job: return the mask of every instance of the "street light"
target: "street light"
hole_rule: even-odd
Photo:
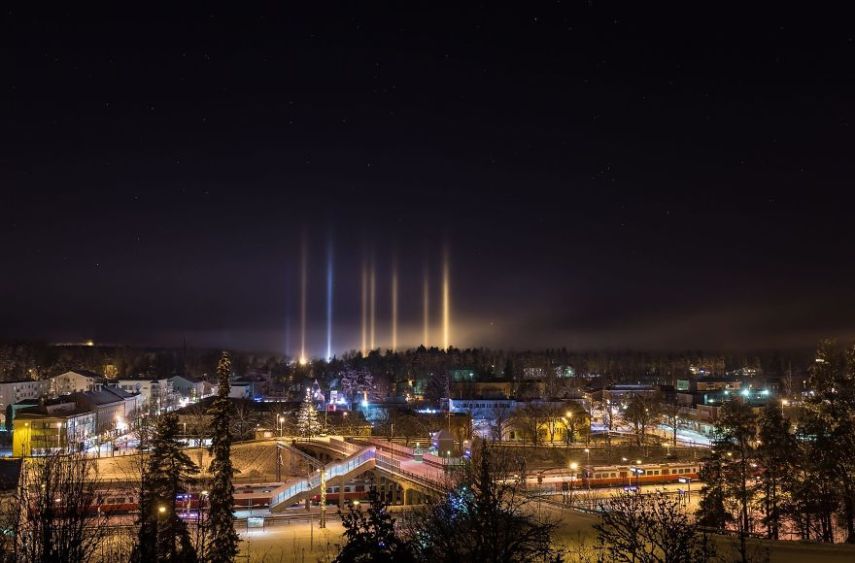
[[[589,448],[585,448],[584,451],[586,453],[587,457],[587,464],[590,465],[590,450]]]
[[[781,399],[781,410],[782,418],[784,415],[784,408],[785,406],[789,406],[789,401],[786,399]]]

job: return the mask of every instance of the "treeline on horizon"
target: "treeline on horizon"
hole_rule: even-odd
[[[813,350],[772,350],[753,352],[712,352],[696,351],[650,352],[628,350],[572,351],[565,348],[549,348],[541,350],[513,351],[483,348],[449,349],[419,347],[397,352],[373,350],[366,356],[355,350],[329,360],[313,360],[309,366],[294,365],[293,358],[283,354],[231,351],[234,373],[240,376],[261,372],[270,374],[275,379],[291,379],[295,376],[328,380],[348,369],[364,370],[396,380],[426,377],[456,369],[472,370],[480,380],[521,378],[525,368],[538,368],[547,371],[560,367],[572,367],[577,377],[600,377],[610,383],[633,382],[673,383],[674,379],[688,375],[690,366],[699,366],[716,375],[742,368],[758,369],[767,377],[798,376],[806,373],[813,360]],[[213,377],[221,349],[120,346],[60,346],[42,342],[0,342],[0,381],[48,378],[72,369],[85,369],[111,377],[164,377],[181,374],[204,379]]]

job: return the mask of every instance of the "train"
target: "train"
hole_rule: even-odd
[[[91,511],[112,514],[125,514],[139,512],[139,494],[137,490],[106,489],[98,492],[91,507]],[[234,497],[236,510],[249,510],[257,508],[268,508],[275,490],[280,484],[263,484],[239,485],[235,487]],[[369,487],[364,484],[352,484],[350,485],[328,487],[326,498],[327,504],[337,504],[340,496],[342,501],[363,499]],[[176,507],[179,513],[198,511],[200,500],[203,496],[204,491],[186,491],[176,496]],[[312,504],[318,504],[320,500],[320,493],[308,498]]]
[[[598,487],[610,487],[684,483],[686,479],[697,480],[701,466],[699,462],[670,462],[672,463],[627,465],[595,466],[587,466],[583,468],[580,479],[582,486],[593,488]]]
[[[530,477],[526,484],[542,491],[550,491],[559,492],[577,488],[635,487],[643,485],[661,485],[679,483],[684,483],[688,480],[697,480],[701,466],[700,462],[682,462],[615,465],[601,466],[584,466],[575,471],[555,470],[539,473],[536,477],[536,485]]]

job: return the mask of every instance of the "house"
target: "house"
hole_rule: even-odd
[[[105,387],[99,390],[74,393],[68,397],[79,407],[93,411],[96,415],[96,429],[99,434],[113,431],[126,424],[137,416],[142,406],[141,394],[131,394],[119,388]]]
[[[203,380],[185,375],[175,375],[170,378],[173,391],[176,395],[188,401],[196,401],[213,394],[215,390],[215,386]]]
[[[250,399],[254,398],[256,389],[255,388],[255,382],[243,379],[239,379],[230,382],[229,398],[244,399]]]
[[[86,370],[72,370],[56,376],[50,379],[51,383],[51,394],[54,396],[59,396],[77,392],[90,391],[99,387],[104,383],[105,379],[97,373]]]
[[[13,434],[13,454],[22,456],[43,455],[58,452],[82,451],[93,445],[97,435],[96,428],[97,418],[95,412],[79,407],[72,401],[62,401],[20,409],[15,416],[15,426]]]
[[[128,393],[134,394],[139,393],[142,398],[143,408],[150,413],[158,413],[163,410],[170,410],[174,405],[174,395],[170,378],[125,378],[115,380],[115,386]]]
[[[23,400],[32,399],[37,399],[46,396],[50,393],[51,382],[47,380],[40,381],[27,379],[23,380],[0,382],[0,422],[5,426],[7,423],[7,407]]]
[[[515,413],[528,405],[533,406],[532,413],[541,412],[539,416],[532,418],[531,423],[536,426],[538,435],[541,440],[561,443],[587,434],[590,429],[590,417],[582,401],[573,400],[567,401],[524,401],[511,399],[469,398],[467,399],[449,399],[448,406],[452,414],[467,414],[471,416],[474,434],[485,438],[505,440],[525,439],[527,433],[531,434],[532,428],[522,428],[519,419],[515,419]],[[572,429],[572,435],[567,431]]]
[[[588,394],[593,401],[600,402],[608,401],[612,403],[617,403],[626,402],[634,396],[653,398],[661,395],[664,392],[662,386],[647,384],[617,384],[603,387],[594,386],[590,387],[586,390]]]
[[[682,378],[676,380],[677,400],[678,404],[687,407],[717,403],[720,404],[725,400],[740,393],[742,383],[738,378],[728,377],[699,377],[697,378]],[[708,419],[710,418],[705,412],[702,416]]]
[[[696,378],[683,378],[677,379],[676,388],[677,392],[689,392],[691,393],[709,391],[722,391],[727,390],[732,392],[737,391],[741,388],[742,384],[741,379],[734,377],[700,377]]]

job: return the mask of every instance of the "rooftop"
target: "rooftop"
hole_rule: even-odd
[[[99,379],[103,379],[102,375],[92,371],[83,369],[72,369],[59,375],[64,375],[68,373],[73,373],[87,377]]]

